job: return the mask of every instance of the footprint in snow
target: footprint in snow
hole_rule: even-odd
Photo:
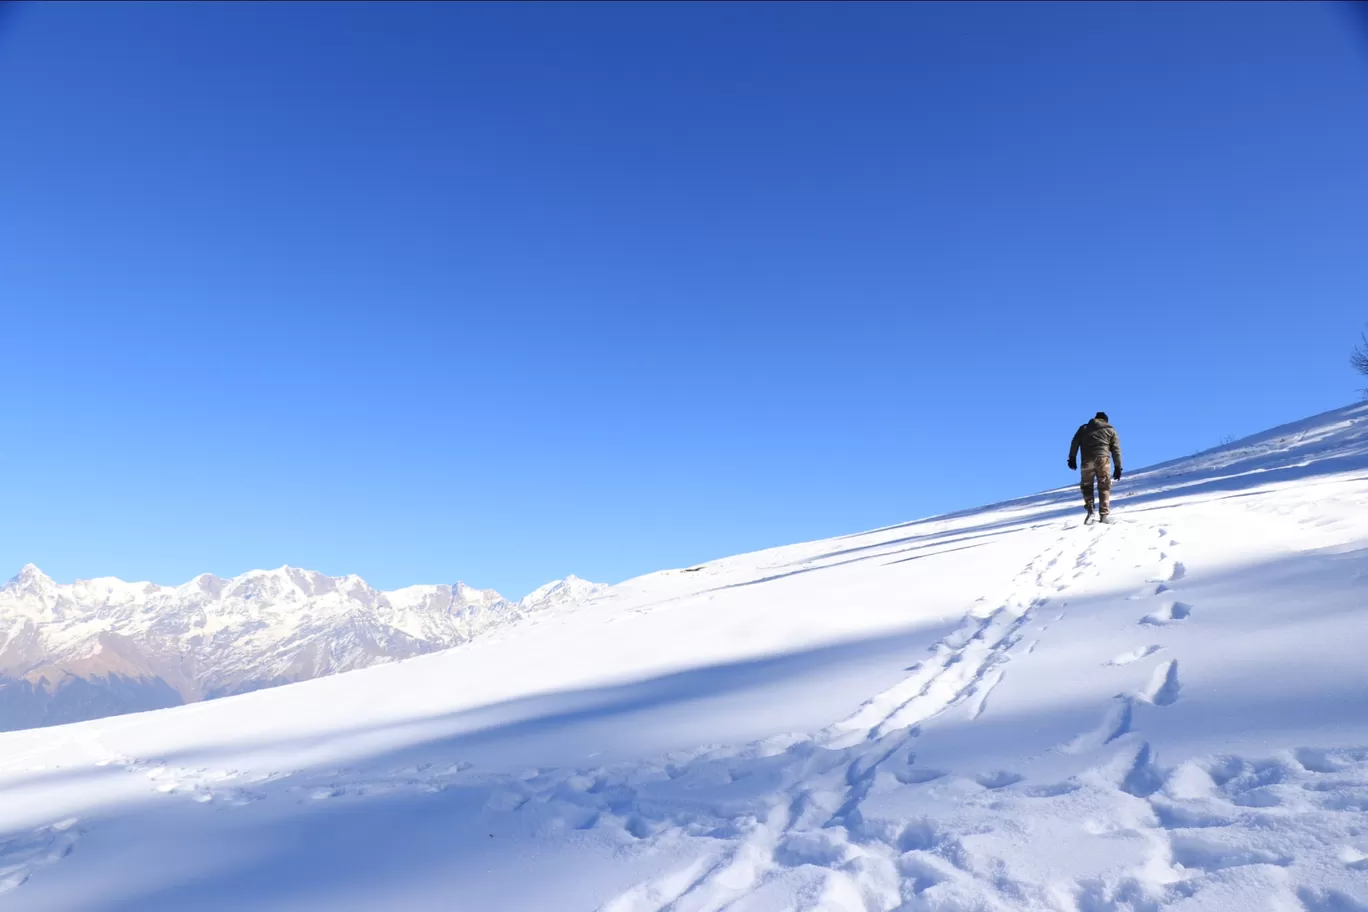
[[[1098,749],[1115,741],[1131,731],[1133,723],[1134,710],[1132,698],[1118,694],[1111,702],[1098,725],[1088,731],[1081,733],[1069,742],[1059,747],[1062,753],[1075,755]]]
[[[1172,862],[1188,870],[1196,869],[1209,873],[1230,868],[1252,865],[1273,865],[1283,867],[1291,865],[1295,859],[1289,854],[1248,847],[1206,835],[1184,833],[1170,837]]]
[[[895,778],[904,785],[913,785],[927,783],[944,777],[948,774],[942,770],[928,769],[908,769],[894,771]]]
[[[1308,912],[1368,912],[1368,906],[1358,902],[1347,894],[1335,889],[1317,889],[1304,886],[1297,888],[1297,897]]]
[[[1181,687],[1178,676],[1178,660],[1171,660],[1156,668],[1149,685],[1142,695],[1145,700],[1157,706],[1166,706],[1171,705],[1177,701]]]
[[[1036,798],[1053,798],[1071,794],[1082,788],[1077,782],[1069,781],[1051,784],[1031,787],[1024,790],[1026,796]]]
[[[986,789],[993,790],[999,790],[1023,781],[1024,776],[1010,771],[1001,770],[993,773],[976,776],[975,778],[979,785]]]
[[[1162,649],[1161,645],[1153,644],[1139,647],[1119,655],[1104,663],[1107,667],[1116,667],[1128,665],[1154,654]]]
[[[1354,846],[1346,845],[1341,847],[1338,856],[1340,861],[1349,869],[1359,871],[1368,870],[1368,856]]]
[[[36,868],[57,862],[69,855],[81,834],[74,817],[18,835],[0,841],[0,895],[23,885]]]
[[[1173,601],[1165,605],[1159,610],[1146,615],[1140,619],[1139,623],[1148,626],[1162,626],[1187,619],[1191,615],[1192,605],[1179,601]]]
[[[1352,765],[1342,756],[1343,752],[1338,752],[1314,748],[1300,748],[1294,751],[1294,756],[1300,766],[1308,772],[1326,774],[1337,773]]]

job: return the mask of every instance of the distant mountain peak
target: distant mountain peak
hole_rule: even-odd
[[[25,564],[15,576],[11,578],[10,583],[26,584],[38,582],[45,583],[53,583],[53,580],[49,577],[36,565],[30,562]]]
[[[57,589],[57,584],[33,563],[26,563],[4,586],[0,588],[0,592],[19,593],[40,597],[46,602]]]
[[[525,606],[559,605],[574,602],[586,601],[595,597],[607,589],[604,585],[589,582],[571,574],[562,579],[548,583],[528,594],[519,604]]]

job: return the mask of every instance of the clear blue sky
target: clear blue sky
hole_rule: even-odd
[[[284,564],[363,576],[380,587],[461,579],[516,595],[567,572],[605,581],[763,547],[859,530],[1071,483],[1064,461],[1071,431],[1100,407],[1111,412],[1134,468],[1352,401],[1360,385],[1345,360],[1368,314],[1368,42],[1341,7],[1309,5],[35,5],[0,11],[0,392],[4,406],[0,578],[33,560],[59,580],[108,574],[167,583]]]

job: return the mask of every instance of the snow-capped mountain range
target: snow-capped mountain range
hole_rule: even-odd
[[[414,586],[386,592],[374,589],[358,576],[335,577],[291,567],[253,571],[228,580],[205,574],[177,587],[102,578],[58,584],[30,563],[0,589],[0,731],[62,723],[213,698],[341,672],[448,648],[537,612],[589,600],[609,588],[571,576],[545,585],[518,602],[463,584]]]

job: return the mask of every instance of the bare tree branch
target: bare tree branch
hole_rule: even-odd
[[[1364,376],[1368,376],[1368,332],[1361,333],[1360,342],[1352,351],[1350,357],[1350,363],[1352,367]],[[1368,387],[1360,391],[1368,399]]]
[[[1363,333],[1359,345],[1355,348],[1351,354],[1350,361],[1352,367],[1363,375],[1368,376],[1368,333]]]

